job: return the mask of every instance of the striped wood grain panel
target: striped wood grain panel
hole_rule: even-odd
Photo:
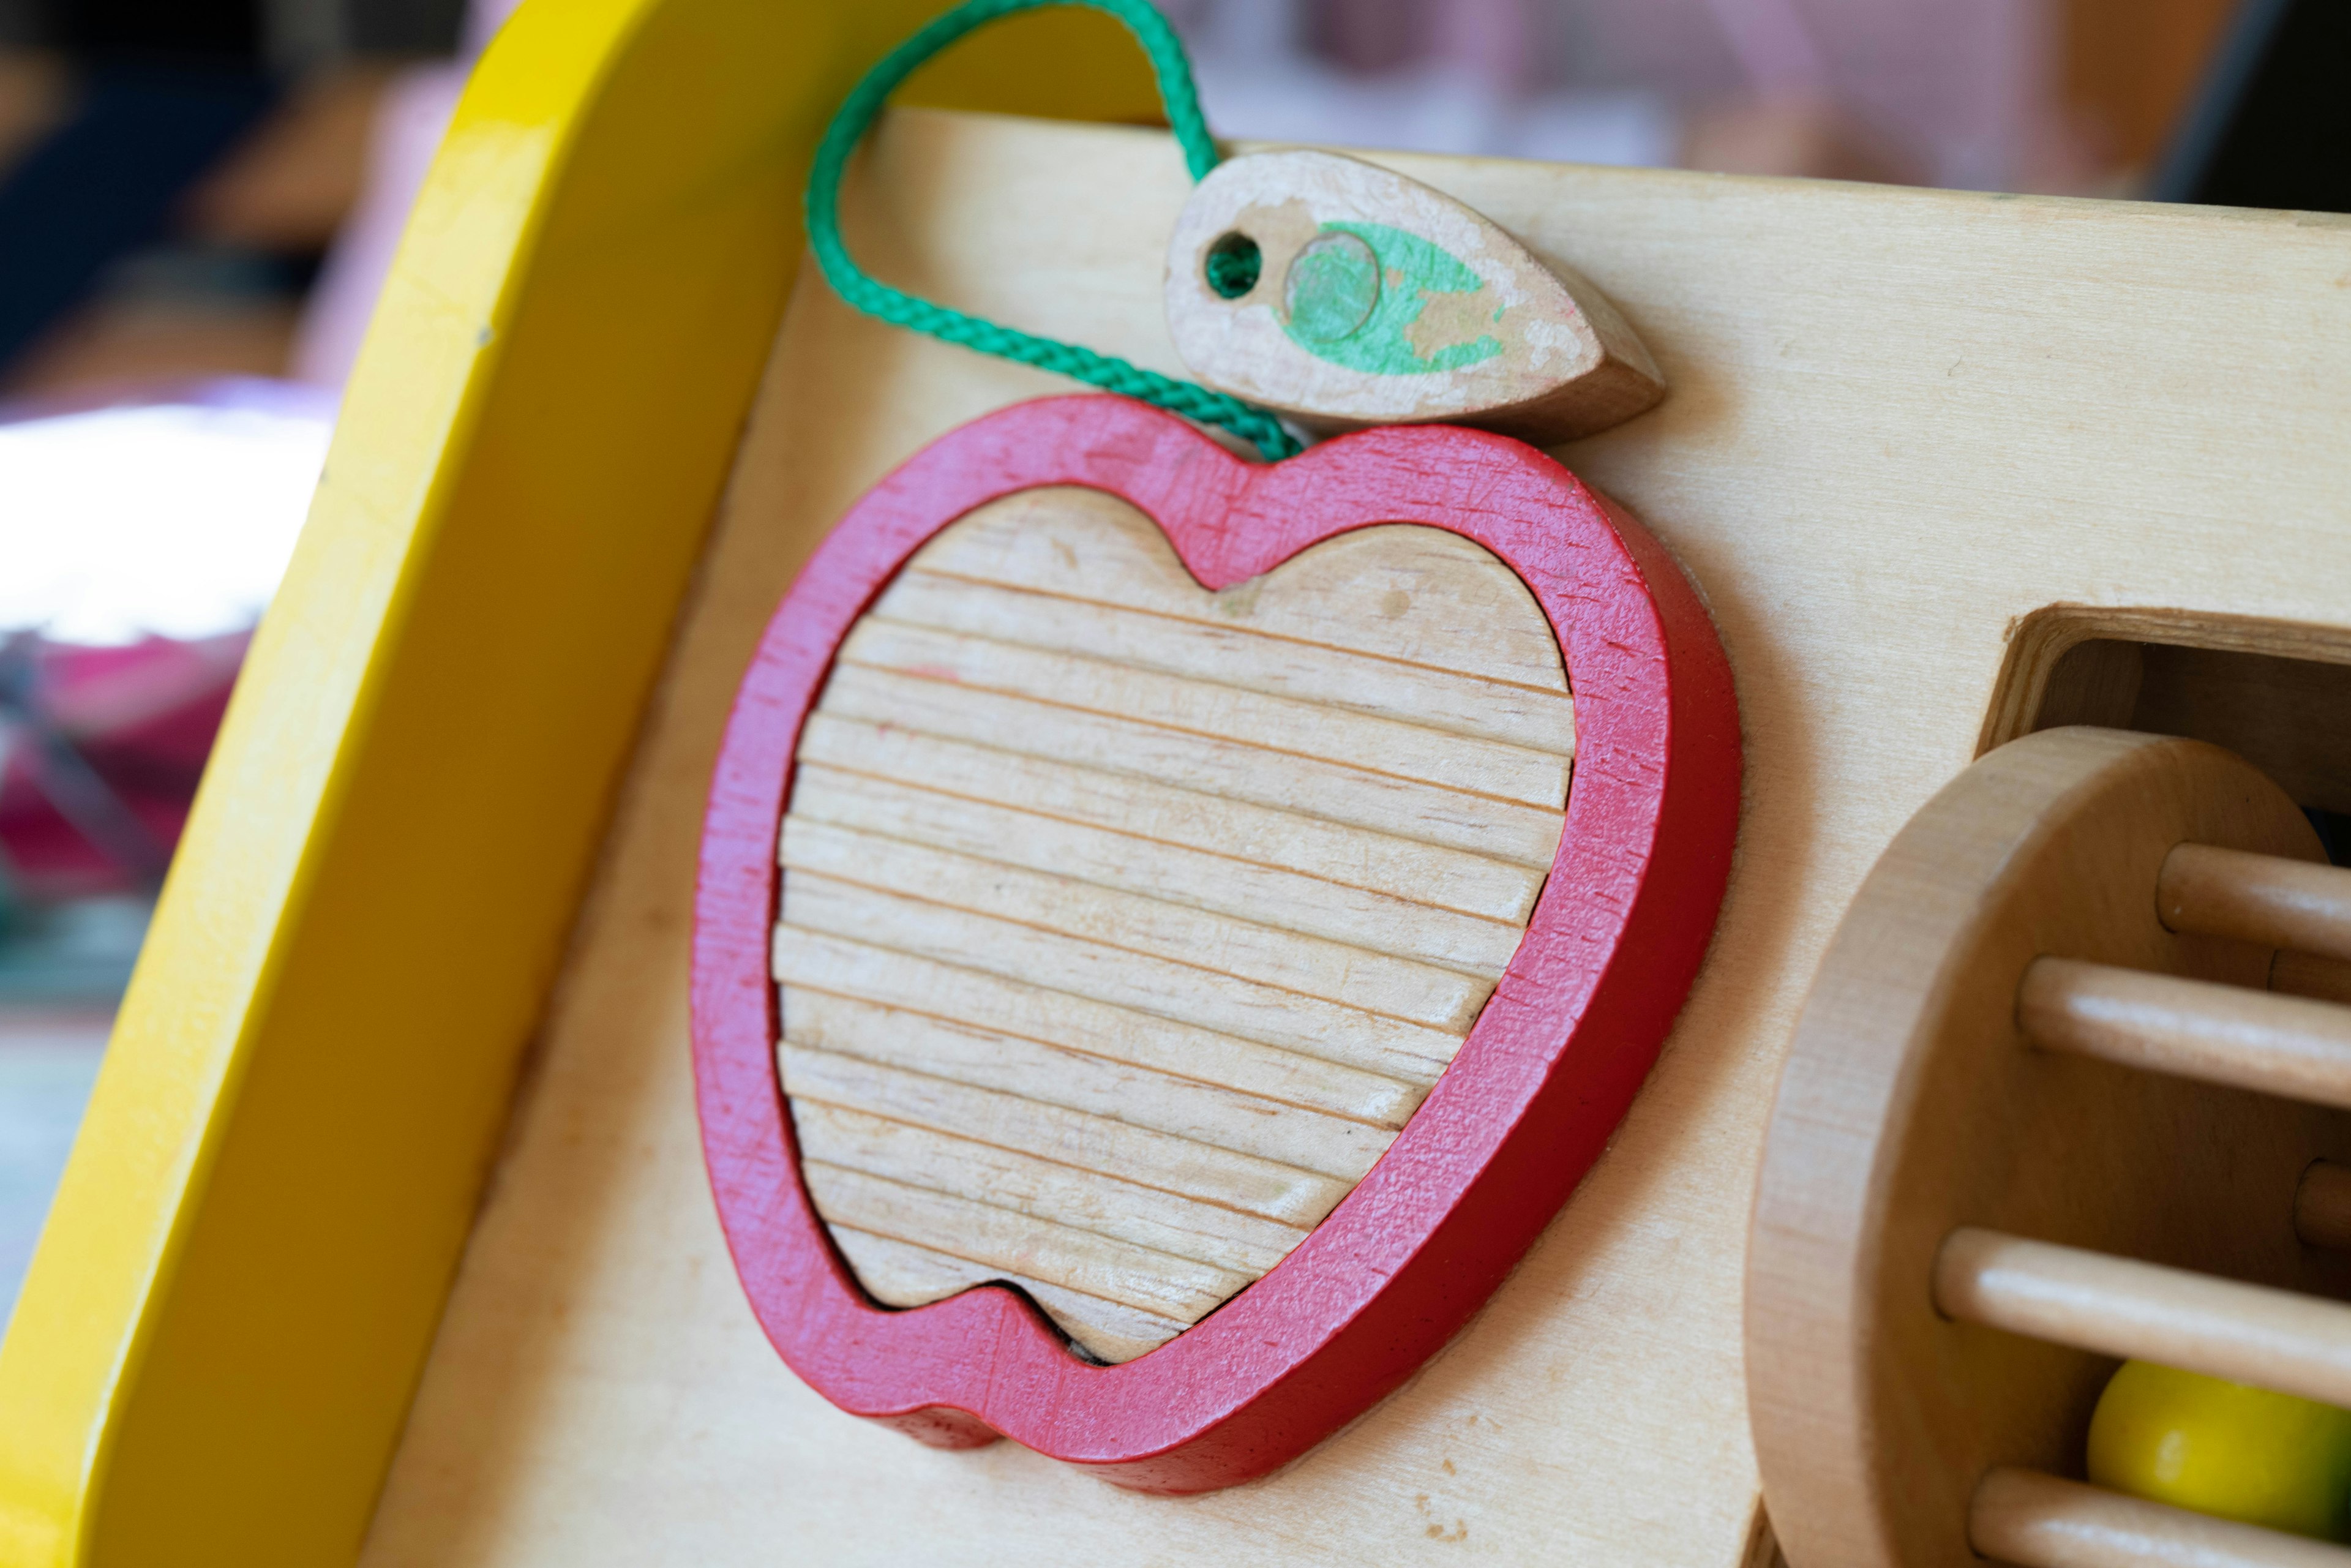
[[[778,1059],[812,1198],[866,1291],[884,1304],[915,1306],[993,1280],[1019,1285],[1091,1356],[1122,1362],[1167,1341],[1278,1263],[1369,1171],[1451,1059],[1514,951],[1558,845],[1573,749],[1573,711],[1555,638],[1522,583],[1480,547],[1438,529],[1390,525],[1325,542],[1263,578],[1208,594],[1142,513],[1096,492],[1061,488],[1019,495],[977,510],[927,544],[851,635],[803,735],[779,850],[786,874],[774,956],[785,1030]]]

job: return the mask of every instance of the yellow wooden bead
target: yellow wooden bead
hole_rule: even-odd
[[[2332,1542],[2351,1539],[2351,1411],[2221,1380],[2133,1360],[2118,1369],[2099,1399],[2088,1436],[2088,1475],[2094,1484],[2170,1505]]]

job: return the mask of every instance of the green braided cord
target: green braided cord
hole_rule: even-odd
[[[1035,336],[906,294],[869,277],[851,259],[838,226],[838,195],[846,163],[891,93],[922,63],[967,34],[1003,16],[1051,5],[1080,5],[1111,14],[1134,34],[1151,61],[1173,130],[1195,181],[1206,175],[1220,160],[1205,121],[1184,47],[1165,17],[1146,0],[969,0],[923,26],[867,73],[838,110],[815,153],[806,196],[806,227],[812,250],[827,280],[844,301],[868,315],[988,354],[1039,367],[1231,431],[1255,444],[1270,461],[1294,455],[1301,447],[1270,413],[1238,399],[1069,343]]]

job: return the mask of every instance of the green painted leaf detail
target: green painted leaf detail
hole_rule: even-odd
[[[1360,372],[1388,375],[1443,372],[1479,363],[1502,353],[1502,342],[1489,331],[1466,340],[1431,341],[1432,338],[1461,335],[1459,327],[1447,333],[1445,324],[1500,323],[1507,307],[1475,301],[1486,287],[1475,272],[1450,253],[1418,235],[1378,224],[1328,223],[1292,260],[1284,277],[1284,330],[1293,342],[1323,360]],[[1438,319],[1426,317],[1431,301],[1442,302]]]

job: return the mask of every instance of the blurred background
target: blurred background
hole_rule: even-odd
[[[0,0],[0,1314],[12,1303],[246,641],[286,563],[324,455],[338,398],[404,218],[469,68],[513,0]],[[1162,0],[1193,47],[1210,121],[1223,136],[2068,194],[2351,210],[2351,4],[2344,0]]]

